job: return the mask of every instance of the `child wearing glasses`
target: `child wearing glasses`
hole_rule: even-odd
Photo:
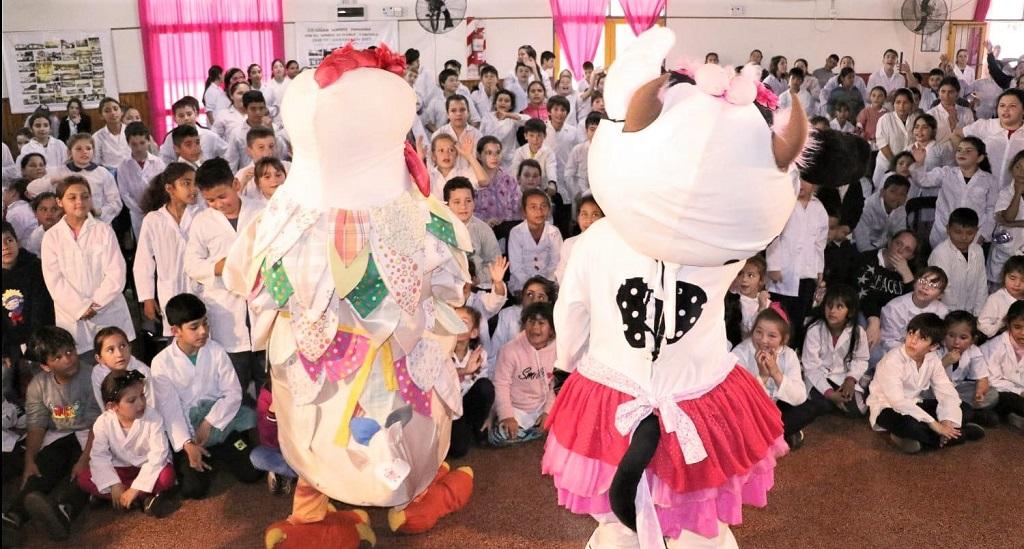
[[[893,299],[883,307],[881,314],[881,344],[885,353],[903,344],[910,320],[916,316],[925,313],[935,313],[940,319],[945,317],[948,312],[947,306],[941,302],[940,298],[948,285],[948,276],[940,267],[930,266],[922,270],[915,280],[913,292]],[[941,344],[941,338],[936,342]]]

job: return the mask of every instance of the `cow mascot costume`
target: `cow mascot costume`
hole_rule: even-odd
[[[296,76],[283,99],[282,118],[295,150],[289,174],[264,211],[232,248],[225,277],[232,290],[246,295],[256,314],[275,316],[266,340],[280,448],[289,465],[299,474],[291,516],[266,529],[267,547],[354,547],[376,541],[365,511],[335,511],[329,498],[354,506],[389,507],[388,522],[393,530],[412,534],[430,529],[441,516],[465,506],[472,490],[472,471],[465,467],[451,472],[445,462],[452,418],[462,413],[458,377],[447,361],[456,335],[466,329],[451,306],[461,304],[464,284],[469,281],[466,253],[472,249],[468,232],[446,206],[430,196],[425,166],[405,140],[416,115],[416,95],[402,77],[405,59],[382,46],[359,51],[349,45],[330,54],[319,67]]]
[[[573,249],[555,308],[559,368],[571,371],[552,408],[542,469],[554,479],[560,504],[576,513],[591,515],[599,522],[588,548],[736,547],[729,525],[740,523],[742,504],[765,505],[777,458],[787,451],[779,410],[729,351],[723,318],[725,293],[746,259],[764,249],[780,233],[794,208],[798,178],[833,185],[855,182],[864,171],[865,148],[830,131],[808,136],[808,123],[799,103],[791,113],[772,113],[777,99],[758,82],[756,71],[705,65],[665,74],[661,64],[676,39],[670,30],[656,27],[641,35],[616,61],[607,75],[605,97],[609,120],[601,121],[589,153],[590,185],[606,217],[592,225]]]

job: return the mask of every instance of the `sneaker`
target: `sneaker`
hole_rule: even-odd
[[[1013,427],[1018,430],[1024,431],[1024,416],[1014,413],[1009,413],[1007,416],[1007,422]]]
[[[176,502],[166,493],[158,493],[149,497],[144,500],[142,509],[144,514],[157,518],[163,518],[174,512],[177,508]]]
[[[976,441],[985,437],[985,430],[979,425],[975,423],[965,423],[961,429],[961,435],[968,441]]]
[[[890,434],[889,437],[890,442],[900,450],[905,453],[910,454],[915,454],[921,451],[922,447],[919,441],[912,439],[900,437],[894,434]]]
[[[285,487],[287,480],[286,478],[280,476],[273,472],[267,472],[267,482],[270,493],[274,495],[281,495],[286,494]]]
[[[791,450],[796,450],[803,446],[804,440],[804,435],[802,430],[796,433],[792,434],[786,436],[785,439]]]
[[[282,488],[282,495],[288,495],[292,493],[297,483],[297,478],[287,478]]]
[[[36,491],[24,496],[24,507],[30,517],[43,527],[51,539],[58,541],[67,539],[70,533],[70,517],[64,508],[58,505],[41,492]]]

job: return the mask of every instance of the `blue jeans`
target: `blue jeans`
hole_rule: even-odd
[[[250,460],[255,468],[261,470],[275,473],[275,474],[291,478],[297,478],[297,474],[288,464],[279,450],[268,446],[261,445],[254,448],[250,454]]]

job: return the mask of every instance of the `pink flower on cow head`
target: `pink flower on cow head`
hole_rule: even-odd
[[[335,50],[325,58],[317,68],[314,77],[321,89],[337,81],[346,71],[364,67],[377,68],[402,76],[406,66],[404,55],[394,53],[384,44],[372,49],[356,50],[351,42]]]

